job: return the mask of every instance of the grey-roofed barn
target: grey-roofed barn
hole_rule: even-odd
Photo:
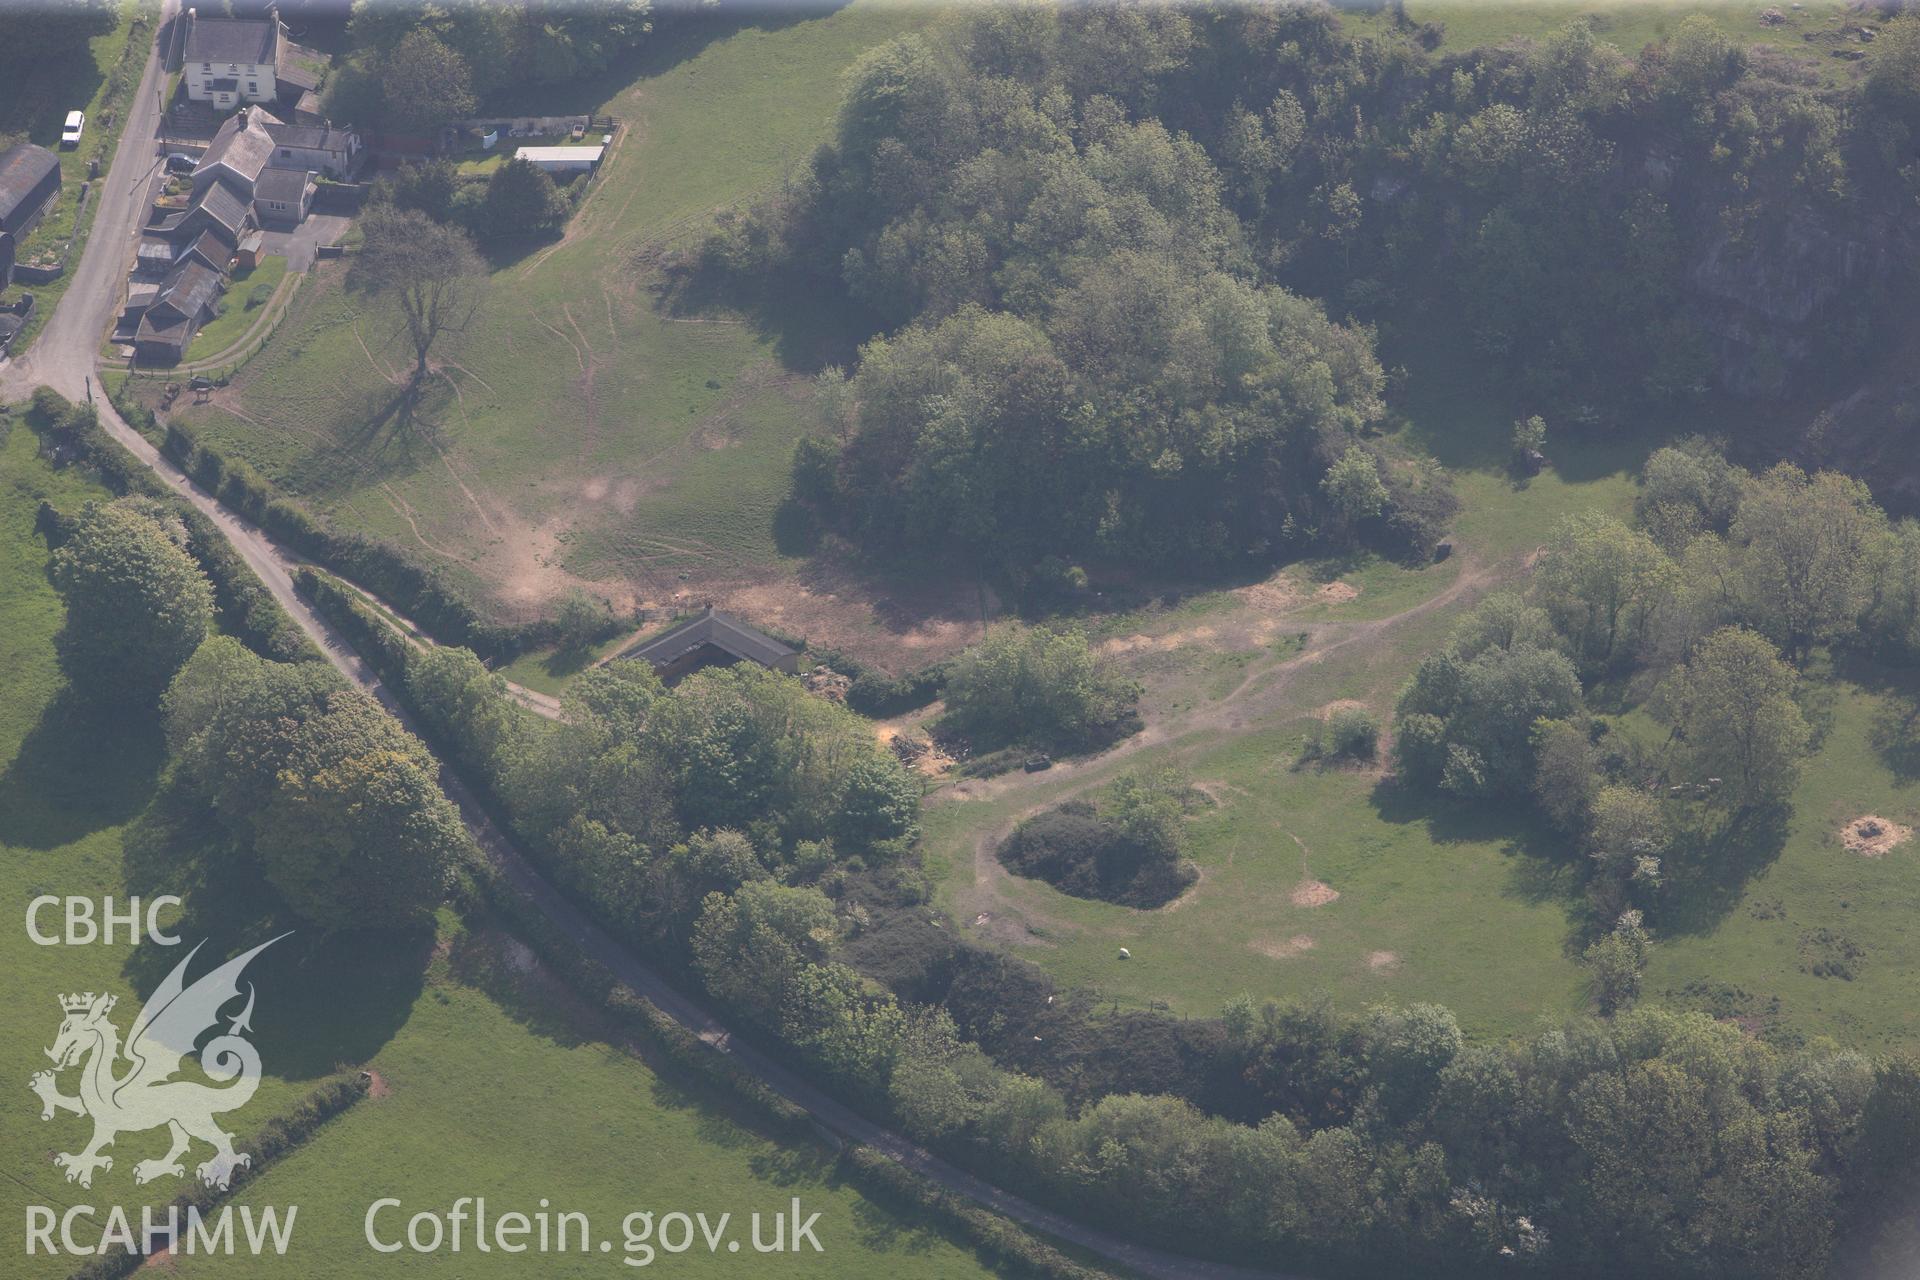
[[[0,153],[0,230],[20,237],[34,225],[60,187],[59,161],[52,152],[32,144],[20,144]]]
[[[791,675],[798,670],[800,653],[738,619],[708,607],[701,615],[621,654],[624,658],[649,661],[664,681],[672,682],[705,667],[750,661]]]
[[[168,278],[141,315],[134,337],[135,351],[144,362],[173,363],[182,358],[195,333],[208,316],[219,294],[222,276],[198,260],[187,263]]]

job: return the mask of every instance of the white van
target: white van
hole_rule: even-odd
[[[78,147],[84,127],[84,113],[78,109],[70,112],[66,118],[61,138],[61,147],[66,148]]]

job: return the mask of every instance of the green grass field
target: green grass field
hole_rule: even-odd
[[[747,1240],[749,1214],[773,1215],[798,1196],[806,1213],[819,1212],[820,1252],[762,1257],[741,1246],[749,1261],[697,1251],[659,1258],[677,1272],[715,1275],[755,1267],[778,1275],[963,1277],[991,1274],[934,1230],[905,1222],[836,1180],[824,1149],[781,1147],[740,1124],[726,1109],[665,1082],[630,1053],[611,1047],[568,1016],[567,1001],[536,978],[519,975],[486,944],[454,931],[449,956],[430,965],[426,991],[372,1063],[387,1094],[362,1103],[239,1195],[238,1204],[299,1205],[299,1275],[312,1278],[429,1274],[520,1276],[614,1274],[622,1270],[622,1220],[633,1211],[732,1214],[738,1239]],[[363,1217],[373,1200],[391,1196],[405,1203],[379,1220],[382,1236],[400,1239],[410,1214],[429,1209],[442,1213],[460,1196],[486,1196],[491,1213],[536,1212],[541,1205],[588,1214],[597,1239],[613,1240],[614,1253],[541,1258],[488,1255],[377,1255],[364,1241]],[[246,1258],[177,1259],[182,1276],[254,1276],[261,1265]]]
[[[558,695],[578,676],[595,663],[612,655],[624,647],[631,638],[630,632],[623,630],[621,634],[598,645],[571,649],[544,648],[530,651],[496,670],[510,682],[539,692]]]
[[[437,383],[410,429],[387,417],[402,367],[390,314],[340,286],[341,267],[323,265],[272,345],[245,368],[233,397],[186,416],[197,428],[339,522],[407,544],[521,616],[573,583],[585,583],[620,602],[669,600],[689,582],[698,585],[785,572],[772,532],[792,443],[805,427],[806,373],[791,366],[793,338],[732,315],[669,316],[655,306],[653,253],[694,242],[713,210],[748,199],[798,170],[832,126],[842,71],[865,49],[926,18],[925,12],[863,2],[835,11],[750,15],[718,34],[680,27],[604,78],[525,94],[498,109],[591,110],[619,117],[624,131],[561,243],[501,248],[484,318],[443,353],[447,381]]]
[[[987,1274],[967,1250],[839,1185],[823,1149],[780,1145],[752,1131],[723,1100],[670,1084],[605,1032],[508,937],[474,937],[445,915],[436,937],[287,939],[249,969],[260,990],[254,1025],[266,1072],[257,1096],[222,1121],[245,1139],[338,1067],[365,1064],[381,1075],[382,1088],[245,1191],[241,1201],[300,1206],[295,1241],[299,1275],[318,1277],[393,1273],[571,1275],[613,1260],[383,1257],[364,1246],[359,1225],[368,1202],[391,1193],[416,1208],[443,1207],[463,1193],[533,1212],[541,1197],[587,1214],[617,1241],[621,1217],[634,1210],[769,1214],[797,1195],[819,1219],[823,1255],[755,1259],[771,1274],[968,1277]],[[28,1205],[96,1204],[95,1232],[108,1206],[161,1205],[180,1190],[170,1179],[136,1188],[131,1165],[164,1149],[163,1133],[124,1134],[112,1150],[116,1164],[85,1191],[65,1183],[50,1156],[84,1144],[87,1122],[64,1113],[45,1123],[25,1085],[62,1020],[56,996],[75,991],[113,991],[123,1001],[113,1018],[124,1031],[145,992],[180,955],[154,946],[34,946],[21,925],[29,899],[44,894],[126,898],[130,889],[185,892],[189,919],[237,950],[271,927],[256,918],[222,916],[237,898],[191,859],[156,868],[129,859],[122,837],[157,800],[164,749],[152,720],[84,716],[65,692],[52,647],[62,609],[46,577],[47,548],[32,526],[41,499],[68,511],[104,493],[73,471],[56,472],[37,456],[34,434],[15,424],[0,449],[0,753],[0,879],[12,924],[0,933],[0,959],[10,980],[0,1003],[0,1075],[16,1095],[0,1112],[0,1212],[19,1224]],[[75,1258],[18,1256],[10,1245],[4,1275],[53,1278],[73,1271]],[[258,1276],[261,1262],[177,1259],[178,1274]],[[673,1258],[694,1271],[727,1266],[729,1258]],[[189,947],[200,931],[181,926]]]
[[[52,1152],[79,1150],[89,1131],[69,1114],[44,1124],[25,1081],[48,1064],[41,1051],[52,1043],[63,1015],[55,997],[75,991],[112,991],[129,1007],[138,1006],[141,977],[149,984],[162,973],[130,970],[128,946],[37,946],[23,928],[28,901],[42,895],[127,898],[121,835],[153,800],[164,755],[157,725],[151,719],[88,716],[68,696],[51,647],[63,613],[46,575],[47,548],[32,526],[40,500],[71,511],[89,499],[109,496],[73,472],[56,472],[37,456],[34,433],[16,422],[0,451],[0,667],[8,674],[0,686],[0,876],[11,924],[0,932],[0,952],[9,981],[0,1003],[0,1024],[6,1028],[0,1073],[16,1096],[0,1113],[0,1144],[8,1176],[0,1185],[0,1211],[18,1223],[27,1204],[61,1205],[75,1202],[74,1190],[51,1163]],[[236,1119],[250,1132],[332,1066],[303,1055],[270,1062],[257,1097]],[[130,1136],[118,1150],[124,1158],[95,1185],[130,1206],[164,1202],[176,1191],[158,1184],[135,1189],[129,1171],[133,1160],[161,1153],[144,1149],[157,1135]],[[72,1260],[9,1259],[7,1275],[64,1276]],[[58,929],[56,914],[42,917],[42,929]]]
[[[1473,0],[1407,0],[1406,15],[1414,23],[1438,22],[1444,26],[1443,52],[1503,43],[1514,38],[1544,39],[1578,18],[1590,20],[1599,36],[1631,56],[1649,44],[1667,39],[1688,16],[1703,15],[1724,35],[1743,47],[1759,46],[1808,57],[1817,72],[1830,79],[1849,75],[1860,63],[1833,53],[1866,53],[1871,47],[1855,39],[1862,15],[1843,0],[1803,0],[1802,4],[1677,3],[1672,0],[1610,0],[1604,3],[1582,3],[1565,0],[1531,0],[1527,3],[1490,3]],[[1385,25],[1387,17],[1369,6],[1354,6],[1345,16],[1347,21],[1365,26]],[[1763,24],[1761,13],[1776,10],[1782,21]]]

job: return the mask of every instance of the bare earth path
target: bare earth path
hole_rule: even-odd
[[[1139,1245],[1056,1214],[970,1174],[823,1093],[751,1044],[734,1038],[725,1026],[607,933],[549,883],[493,822],[459,777],[443,768],[442,783],[474,838],[512,886],[568,935],[585,953],[716,1050],[728,1054],[781,1096],[804,1108],[829,1134],[874,1148],[951,1192],[986,1206],[1006,1217],[1150,1277],[1178,1280],[1297,1280],[1305,1278],[1205,1262]],[[139,197],[154,158],[157,114],[154,89],[160,66],[157,52],[151,55],[113,162],[96,222],[73,281],[34,348],[0,372],[0,395],[14,400],[45,384],[76,400],[85,395],[89,379],[96,380],[95,356],[132,251],[131,236],[139,228]],[[103,427],[166,484],[214,521],[276,599],[314,640],[336,668],[412,729],[410,717],[359,654],[293,589],[292,574],[300,560],[204,493],[96,394],[95,401]],[[179,1],[165,0],[163,32]]]

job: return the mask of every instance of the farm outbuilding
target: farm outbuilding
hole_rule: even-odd
[[[604,145],[583,145],[579,146],[526,146],[518,148],[517,157],[526,160],[550,174],[563,174],[589,172],[597,168],[606,149]]]
[[[798,673],[800,653],[739,619],[707,607],[700,615],[624,652],[620,657],[651,662],[664,683],[672,683],[704,668],[748,661],[788,674]]]
[[[0,152],[0,230],[22,239],[37,222],[61,187],[59,162],[52,152],[33,144],[22,144]]]

